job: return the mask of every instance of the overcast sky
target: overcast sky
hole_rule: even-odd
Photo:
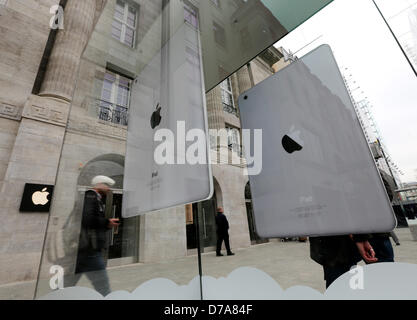
[[[306,22],[276,44],[294,52],[318,37],[323,36],[296,54],[299,58],[321,44],[326,43],[331,46],[340,65],[349,68],[355,79],[373,106],[371,110],[387,150],[393,160],[404,174],[401,178],[402,182],[417,181],[417,79],[401,52],[371,0],[335,0],[334,2]],[[417,0],[377,0],[378,4],[397,32],[403,33],[408,31],[409,25],[407,14],[399,12],[417,1]]]

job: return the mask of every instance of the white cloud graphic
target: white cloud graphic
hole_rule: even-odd
[[[127,291],[116,291],[106,296],[106,300],[182,300],[192,300],[200,298],[200,290],[199,277],[195,277],[188,285],[181,286],[170,280],[162,278],[153,279],[146,282],[141,285],[131,293]]]
[[[417,265],[404,263],[379,263],[363,267],[363,289],[352,289],[350,284],[353,274],[347,273],[343,275],[332,284],[324,294],[305,286],[294,286],[285,290],[271,277],[261,270],[250,267],[242,267],[235,270],[226,277],[216,278],[208,276],[203,276],[203,296],[205,300],[258,300],[329,299],[417,299]],[[181,286],[170,280],[161,278],[153,279],[142,284],[132,292],[124,291],[116,291],[104,297],[93,289],[78,287],[65,288],[53,291],[40,299],[47,300],[65,300],[78,299],[95,300],[99,299],[114,300],[196,300],[200,299],[200,287],[199,277],[195,277],[188,285]]]
[[[378,263],[363,267],[364,273],[363,277],[364,281],[364,289],[352,290],[349,284],[352,274],[347,273],[338,278],[327,290],[324,295],[328,299],[341,299],[345,300],[352,299],[368,300],[372,299],[383,300],[413,300],[417,299],[417,265],[405,263]]]
[[[225,278],[216,278],[208,276],[203,276],[203,298],[207,300],[225,300],[229,299],[242,300],[257,300],[270,299],[274,300],[279,299],[282,297],[284,291],[274,279],[264,272],[258,269],[249,267],[242,267],[233,271]]]

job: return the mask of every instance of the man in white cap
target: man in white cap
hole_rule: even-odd
[[[105,252],[108,248],[108,231],[119,225],[119,219],[109,219],[105,217],[105,201],[103,200],[108,192],[110,191],[110,187],[114,185],[115,181],[109,177],[100,175],[93,178],[91,182],[92,188],[85,193],[82,221],[75,274],[72,285],[76,284],[83,273],[90,279],[94,288],[104,296],[111,292],[109,281],[106,271],[107,262],[105,258]]]

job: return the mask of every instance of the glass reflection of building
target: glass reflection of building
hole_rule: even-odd
[[[23,55],[32,58],[22,60],[16,52],[4,52],[6,58],[0,65],[1,74],[14,74],[13,78],[3,79],[4,84],[0,88],[0,171],[1,197],[0,210],[4,223],[0,243],[3,253],[0,265],[0,286],[15,282],[27,282],[31,289],[24,293],[32,296],[41,260],[41,273],[48,275],[50,265],[57,263],[59,257],[65,257],[60,262],[69,273],[73,268],[76,251],[57,241],[67,220],[82,199],[94,176],[104,174],[117,181],[106,201],[106,216],[121,218],[125,146],[130,104],[131,83],[146,63],[160,47],[160,36],[153,36],[162,30],[159,20],[164,1],[125,0],[85,0],[81,1],[67,0],[65,10],[65,29],[51,31],[45,23],[45,17],[49,18],[49,5],[43,4],[34,10],[39,14],[36,18],[26,16],[24,8],[4,7],[0,26],[10,23],[17,27],[2,39],[2,43],[16,43]],[[215,208],[222,205],[229,214],[231,241],[233,248],[245,248],[257,240],[251,216],[250,201],[244,197],[248,180],[242,173],[243,161],[236,165],[219,164],[213,165],[215,193],[212,199],[201,204],[166,210],[151,217],[124,219],[120,228],[113,233],[108,253],[109,267],[137,263],[165,261],[194,254],[199,236],[206,251],[214,250],[215,242]],[[198,28],[201,24],[210,25],[215,46],[205,53],[209,59],[219,59],[218,67],[208,71],[220,77],[230,69],[227,50],[243,51],[261,41],[275,37],[261,15],[266,13],[264,7],[254,6],[256,19],[248,23],[246,13],[235,0],[227,3],[219,1],[183,1],[174,10],[182,10],[185,22],[192,28]],[[229,130],[227,152],[241,158],[239,113],[236,101],[239,95],[274,72],[272,66],[283,56],[276,48],[270,48],[206,94],[209,128]],[[55,189],[50,216],[43,214],[23,215],[18,212],[21,191],[26,182],[53,184]],[[186,54],[188,63],[200,63],[201,57],[190,47]],[[253,38],[254,29],[264,28],[269,30],[261,40]],[[195,234],[195,218],[198,213],[203,223],[199,235]],[[170,237],[155,237],[151,232],[168,232]],[[240,38],[235,36],[236,24],[241,25]],[[276,21],[273,33],[279,34],[281,26]],[[27,24],[35,30],[32,36],[27,34]],[[269,20],[274,20],[271,14],[266,14]],[[232,19],[236,23],[224,24]],[[167,222],[164,215],[172,217]],[[221,152],[213,148],[212,153]]]
[[[416,69],[417,65],[417,6],[413,6],[409,11],[408,17],[409,19],[410,31],[411,37],[410,41],[405,42],[405,49],[413,64]]]

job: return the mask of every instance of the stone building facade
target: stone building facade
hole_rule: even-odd
[[[76,249],[66,248],[57,242],[63,227],[88,187],[92,176],[105,173],[116,180],[110,205],[117,216],[123,196],[123,171],[129,103],[130,83],[137,73],[160,47],[160,35],[163,25],[160,21],[162,1],[130,0],[8,0],[0,10],[0,153],[0,216],[2,220],[0,238],[0,286],[18,282],[32,281],[34,287],[39,272],[47,274],[50,266],[58,261],[68,270],[73,272]],[[167,261],[195,253],[188,226],[193,226],[197,206],[180,206],[125,221],[124,235],[120,237],[118,247],[111,252],[110,266],[118,266],[138,262],[143,263]],[[225,128],[230,132],[227,152],[241,158],[240,135],[241,128],[237,103],[237,96],[274,73],[273,64],[283,63],[283,55],[272,46],[206,94],[209,128],[220,129]],[[250,227],[245,196],[248,179],[243,173],[244,163],[242,159],[239,164],[214,164],[212,168],[215,188],[215,201],[202,204],[212,208],[204,213],[213,226],[215,206],[223,206],[230,222],[230,236],[233,249],[251,246]],[[50,213],[23,214],[18,211],[25,183],[51,184],[55,186]],[[64,29],[50,30],[51,6],[64,4]],[[207,249],[213,246],[213,237],[205,243]],[[221,150],[212,148],[213,158]],[[211,15],[203,17],[206,24]]]

